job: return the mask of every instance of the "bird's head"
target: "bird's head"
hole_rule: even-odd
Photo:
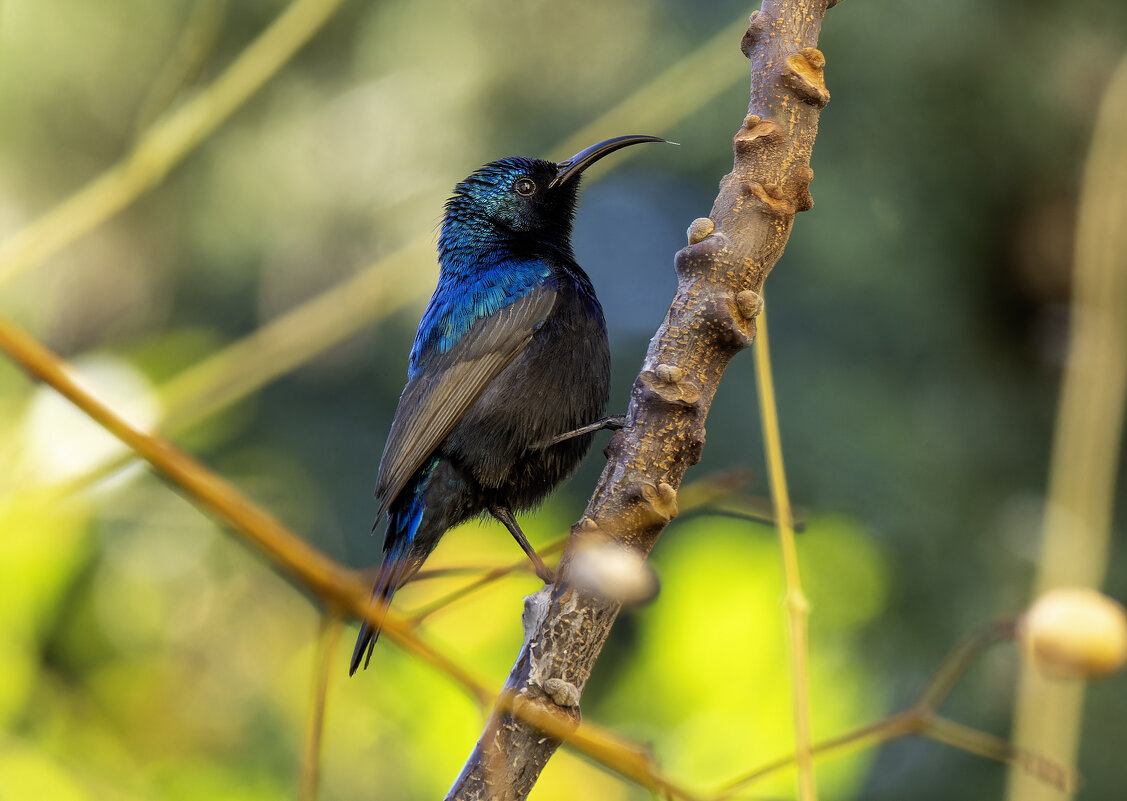
[[[537,159],[510,157],[486,164],[458,184],[447,204],[439,244],[440,251],[445,254],[498,244],[545,243],[570,251],[570,235],[581,174],[591,164],[616,150],[637,143],[667,141],[654,136],[632,135],[605,140],[585,149],[568,159],[558,163]]]

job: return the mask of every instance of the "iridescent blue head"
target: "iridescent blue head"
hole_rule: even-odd
[[[596,144],[559,163],[536,159],[512,157],[489,163],[473,173],[455,187],[454,194],[447,203],[439,241],[439,251],[443,260],[501,246],[519,251],[536,250],[548,247],[570,254],[570,238],[581,173],[591,164],[616,150],[637,143],[667,141],[654,136],[632,135],[606,140]]]

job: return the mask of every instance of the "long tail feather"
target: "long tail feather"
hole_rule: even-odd
[[[406,490],[387,514],[387,526],[384,542],[384,559],[373,588],[372,601],[378,610],[372,618],[363,621],[350,663],[350,676],[356,672],[362,659],[366,669],[369,662],[391,599],[395,593],[418,569],[437,543],[441,535],[451,523],[441,515],[422,526],[427,510],[427,490],[432,475],[440,461],[434,456],[416,475],[408,495]]]
[[[380,608],[375,619],[365,619],[362,624],[350,663],[349,676],[353,675],[359,667],[362,657],[365,670],[370,662],[372,653],[393,595],[401,583],[406,579],[410,565],[409,559],[396,548],[386,554],[373,588],[372,597],[373,604],[379,604]]]

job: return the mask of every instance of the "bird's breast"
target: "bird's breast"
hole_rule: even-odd
[[[553,437],[599,419],[605,414],[610,382],[610,358],[603,313],[592,293],[579,286],[559,286],[556,305],[525,350],[496,377],[443,444],[442,451],[471,470],[486,491],[497,491],[509,505],[519,509],[534,505],[576,468],[590,446],[593,435],[572,438],[547,449],[542,445]]]

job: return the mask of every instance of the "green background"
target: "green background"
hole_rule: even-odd
[[[835,735],[907,705],[964,632],[1025,605],[1033,573],[1063,347],[1076,194],[1096,106],[1127,39],[1127,6],[1108,1],[906,3],[852,0],[829,13],[821,41],[830,93],[813,156],[815,209],[797,218],[790,245],[766,286],[783,440],[792,495],[809,525],[798,541],[811,615],[813,725],[816,738]],[[716,72],[687,74],[688,96],[651,98],[643,131],[630,119],[591,138],[650,132],[680,142],[680,148],[634,148],[592,169],[576,223],[576,253],[600,292],[609,321],[614,367],[613,410],[623,409],[646,346],[674,291],[673,257],[692,218],[707,215],[747,103],[746,63],[739,51],[740,2],[349,2],[293,61],[154,190],[111,221],[0,290],[0,308],[76,363],[94,388],[148,425],[160,420],[161,386],[186,368],[434,229],[451,186],[481,163],[510,154],[564,158],[557,146],[725,31]],[[0,799],[276,799],[296,796],[320,615],[313,601],[165,485],[139,468],[61,496],[50,489],[84,474],[116,451],[75,413],[4,362],[0,377]],[[653,554],[663,593],[619,622],[586,692],[584,716],[649,745],[658,765],[683,783],[710,788],[788,751],[792,742],[777,543],[768,527],[696,514],[671,524]],[[158,112],[206,86],[285,6],[277,0],[8,0],[0,5],[0,237],[15,232],[121,157]],[[369,537],[375,470],[403,379],[411,337],[436,273],[429,258],[394,277],[414,300],[242,401],[177,433],[175,439],[329,554],[358,567],[379,561],[379,537]],[[329,689],[321,798],[436,799],[450,785],[483,725],[475,703],[432,668],[381,642],[368,672],[345,679],[353,626],[341,638]],[[1004,768],[923,740],[907,740],[870,753],[818,763],[824,799],[995,799],[1003,792]],[[538,587],[531,575],[515,575],[429,619],[421,633],[498,688],[520,644],[521,598]],[[750,354],[740,354],[724,380],[709,419],[705,456],[688,478],[745,468],[748,495],[767,495]],[[1081,764],[1088,799],[1121,799],[1125,678],[1094,685],[1088,697]],[[1002,645],[974,666],[944,711],[962,722],[1006,736],[1018,663],[1014,647]],[[649,795],[564,752],[551,761],[533,799],[644,799]],[[446,537],[433,565],[501,565],[520,556],[501,528],[470,523]],[[578,475],[524,527],[535,544],[558,538],[579,515],[602,464],[597,446]],[[464,580],[427,581],[398,596],[409,611]],[[1120,514],[1107,591],[1127,597]],[[201,26],[182,71],[169,58],[189,24]],[[791,797],[792,775],[751,789],[747,798]]]

